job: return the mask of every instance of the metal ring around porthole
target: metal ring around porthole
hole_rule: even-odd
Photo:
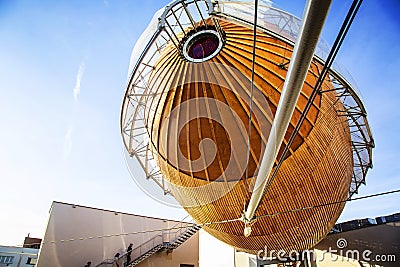
[[[182,49],[182,53],[185,59],[191,62],[198,63],[204,62],[216,56],[220,52],[222,48],[224,43],[217,31],[208,29],[210,30],[202,30],[193,34],[185,41]]]

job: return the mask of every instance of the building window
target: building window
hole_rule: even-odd
[[[14,256],[0,256],[0,263],[9,264],[13,263]]]
[[[33,265],[35,265],[37,262],[37,258],[30,258],[30,256],[27,260],[26,264]]]
[[[180,264],[180,267],[195,267],[195,265],[193,264]]]

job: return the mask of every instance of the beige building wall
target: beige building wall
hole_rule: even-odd
[[[134,248],[158,235],[163,233],[159,230],[175,226],[180,222],[149,217],[92,208],[76,205],[57,202],[53,202],[47,227],[38,259],[38,267],[77,266],[84,266],[86,262],[91,261],[93,267],[105,259],[112,259],[117,252],[121,254],[125,252],[130,242],[134,243]],[[181,263],[193,264],[198,267],[198,232],[169,255],[164,251],[153,255],[138,266],[175,266],[179,267]],[[164,264],[157,264],[161,262]]]

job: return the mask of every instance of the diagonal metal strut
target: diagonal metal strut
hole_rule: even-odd
[[[312,59],[314,55],[315,49],[331,4],[331,0],[308,0],[303,15],[303,19],[301,29],[295,45],[293,54],[284,85],[270,133],[262,159],[252,195],[244,215],[244,219],[245,223],[251,222],[255,218],[255,213],[262,199],[264,191],[272,181],[269,178],[272,169],[294,110]],[[245,228],[245,236],[250,234]]]

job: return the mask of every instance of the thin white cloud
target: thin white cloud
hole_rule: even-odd
[[[81,82],[85,66],[85,64],[86,63],[82,62],[79,67],[78,72],[76,78],[76,84],[73,90],[73,95],[76,102],[78,99],[78,95],[80,94],[81,88]]]
[[[74,107],[74,112],[72,116],[72,122],[68,128],[67,129],[64,136],[64,144],[63,153],[64,159],[67,159],[70,155],[72,151],[72,146],[73,144],[72,137],[74,125],[74,121],[75,113],[77,110],[78,101],[78,97],[81,91],[81,82],[82,78],[85,68],[85,59],[80,63],[76,77],[76,83],[74,89],[73,87]]]
[[[73,130],[72,128],[68,128],[66,133],[64,137],[64,159],[67,159],[71,153],[72,149],[72,134]]]

